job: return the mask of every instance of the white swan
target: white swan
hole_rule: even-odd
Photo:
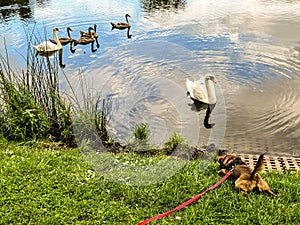
[[[204,78],[204,83],[202,78],[202,80],[194,81],[194,82],[188,79],[186,79],[186,83],[187,93],[191,98],[194,101],[202,102],[210,105],[215,104],[216,104],[216,99],[215,88],[214,86],[215,80],[214,76],[207,74]]]
[[[52,29],[53,33],[54,39],[55,40],[57,44],[55,44],[49,41],[45,41],[37,45],[33,45],[33,49],[34,48],[39,52],[53,52],[62,49],[62,46],[60,41],[57,35],[57,31],[59,31],[59,29],[58,28],[54,28]]]

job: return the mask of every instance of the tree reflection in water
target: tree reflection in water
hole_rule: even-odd
[[[1,0],[0,3],[0,21],[7,21],[11,18],[17,15],[18,15],[21,20],[26,20],[32,18],[33,14],[33,10],[32,9],[34,4],[32,1],[28,0]],[[39,4],[45,4],[43,3],[48,1],[47,0],[40,0],[36,2]]]
[[[163,10],[176,11],[182,9],[184,9],[187,3],[186,0],[140,0],[141,7],[147,12],[153,12],[157,10]]]

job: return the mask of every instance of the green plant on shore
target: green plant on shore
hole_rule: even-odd
[[[93,104],[93,99],[91,98],[84,100],[85,104],[82,108],[77,108],[76,112],[73,116],[73,125],[76,138],[79,145],[83,144],[88,146],[93,149],[97,150],[101,147],[105,147],[110,144],[114,142],[110,137],[108,133],[108,116],[110,112],[111,107],[111,103],[109,98],[103,98],[103,99],[99,96],[95,104]]]
[[[105,98],[101,99],[100,96],[99,96],[95,105],[95,122],[98,133],[98,135],[102,141],[103,142],[106,144],[107,144],[113,141],[112,140],[109,135],[108,130],[108,123],[109,119],[108,118],[110,113],[112,109],[112,103],[110,98]]]
[[[174,133],[168,140],[164,145],[164,150],[166,154],[168,154],[172,153],[175,148],[180,144],[183,144],[185,142],[184,138],[180,135],[179,135],[176,133]]]
[[[145,154],[152,154],[152,153],[157,151],[153,145],[149,143],[151,132],[147,123],[142,123],[135,125],[135,126],[132,132],[133,132],[134,139],[128,142],[127,145],[130,149],[137,153]]]
[[[78,144],[81,145],[81,143],[88,146],[93,149],[97,149],[100,147],[106,146],[114,142],[110,137],[108,131],[108,124],[112,109],[112,101],[111,96],[103,97],[93,92],[90,88],[85,78],[81,72],[79,73],[80,79],[80,87],[82,99],[80,100],[81,104],[76,101],[76,107],[73,107],[73,123],[74,131]]]
[[[149,140],[151,132],[150,133],[149,125],[145,123],[140,123],[142,124],[139,124],[135,126],[133,131],[134,137],[135,139],[140,141],[147,142]]]

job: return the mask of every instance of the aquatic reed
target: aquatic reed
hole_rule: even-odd
[[[26,63],[25,69],[21,71],[15,71],[9,60],[9,55],[6,47],[6,56],[0,55],[0,123],[0,134],[9,140],[29,140],[41,138],[45,138],[57,141],[63,141],[69,144],[74,144],[74,138],[72,134],[71,107],[65,100],[66,96],[61,96],[59,89],[59,82],[58,78],[59,68],[59,64],[56,56],[51,60],[47,57],[37,57],[32,47],[32,43],[34,39],[32,34],[27,34],[27,54],[24,58]],[[5,39],[4,46],[6,46]]]

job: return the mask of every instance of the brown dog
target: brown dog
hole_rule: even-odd
[[[243,195],[245,195],[250,192],[255,188],[256,188],[261,192],[265,191],[274,196],[277,196],[270,189],[268,185],[261,177],[258,173],[264,170],[264,154],[260,155],[256,165],[254,169],[251,169],[241,158],[236,156],[236,155],[229,154],[227,155],[220,156],[218,157],[218,161],[220,164],[220,168],[219,173],[221,172],[225,174],[230,170],[233,170],[233,176],[238,179],[235,182],[235,187],[239,189]]]

